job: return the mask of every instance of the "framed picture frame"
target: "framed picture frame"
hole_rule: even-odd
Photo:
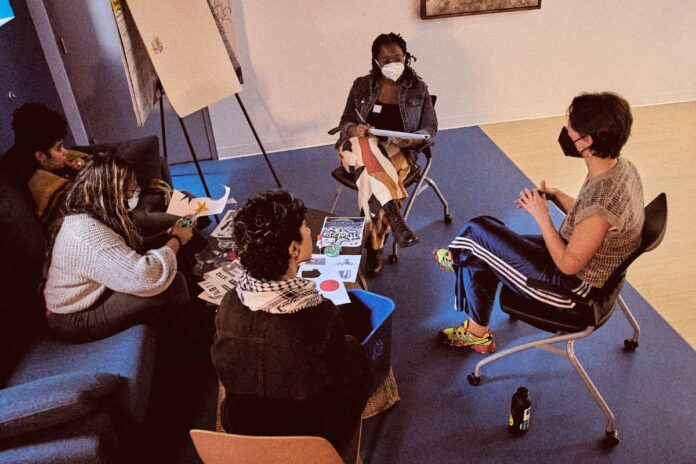
[[[447,17],[503,12],[536,9],[541,9],[541,0],[421,0],[421,19],[431,19]]]

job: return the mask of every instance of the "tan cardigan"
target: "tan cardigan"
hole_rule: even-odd
[[[68,189],[72,183],[71,179],[64,178],[43,169],[37,169],[29,181],[28,185],[36,205],[36,212],[42,222],[47,225],[58,213],[63,202]]]

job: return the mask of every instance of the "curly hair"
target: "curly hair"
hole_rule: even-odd
[[[32,154],[36,151],[46,151],[67,134],[67,122],[63,116],[40,103],[26,103],[13,112],[12,126],[14,131],[15,139],[15,145],[21,149]]]
[[[568,119],[571,127],[582,135],[590,135],[593,141],[590,148],[595,156],[602,158],[618,158],[622,148],[630,135],[633,120],[629,103],[620,95],[610,92],[602,92],[600,93],[584,93],[574,98],[568,109]]]
[[[129,185],[136,180],[134,171],[128,162],[113,155],[94,156],[80,172],[66,194],[65,202],[61,209],[59,219],[52,225],[48,244],[44,270],[44,285],[50,265],[55,239],[62,225],[65,216],[79,214],[86,214],[106,225],[123,238],[128,246],[136,250],[142,245],[142,238],[132,220],[128,210],[126,195]]]
[[[412,81],[419,80],[420,78],[416,73],[411,66],[411,63],[417,61],[417,58],[408,52],[406,42],[400,34],[391,32],[387,34],[380,34],[373,42],[371,50],[372,59],[371,60],[371,68],[370,73],[375,80],[381,76],[381,69],[376,61],[378,58],[381,47],[385,45],[394,44],[398,46],[401,49],[405,56],[405,67],[403,75],[400,80],[403,79],[408,79]]]
[[[302,242],[302,235],[300,230],[304,222],[307,209],[302,201],[294,197],[286,191],[267,191],[247,201],[235,216],[233,238],[241,263],[252,276],[258,279],[277,280],[287,272],[290,260],[289,247],[293,241]]]

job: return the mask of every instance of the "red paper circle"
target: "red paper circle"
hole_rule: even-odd
[[[328,291],[334,291],[338,289],[340,285],[338,281],[332,279],[330,280],[326,280],[320,283],[320,286],[321,290]]]

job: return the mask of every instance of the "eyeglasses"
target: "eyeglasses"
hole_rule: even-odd
[[[383,57],[377,59],[378,63],[382,66],[394,62],[404,62],[405,58],[406,57],[402,54],[397,54],[399,55],[395,55]]]

